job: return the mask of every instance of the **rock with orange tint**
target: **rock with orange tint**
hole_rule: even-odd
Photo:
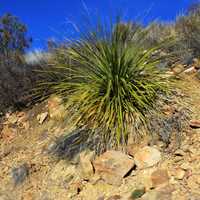
[[[185,170],[184,170],[180,168],[179,168],[177,169],[176,169],[174,173],[174,177],[179,180],[182,180],[185,176],[186,173]]]
[[[165,184],[169,182],[169,178],[168,171],[164,169],[159,169],[155,171],[151,174],[151,176],[152,186],[155,187]]]
[[[122,181],[122,180],[127,173],[134,167],[134,160],[132,159],[127,155],[119,151],[107,151],[96,159],[93,163],[94,169],[95,169],[95,173],[100,175],[103,180],[109,184],[114,185],[121,185]]]
[[[15,129],[11,128],[7,125],[6,124],[3,128],[2,132],[1,133],[1,137],[7,142],[9,142],[13,140],[17,134]]]
[[[190,127],[195,128],[200,128],[200,120],[191,120],[190,123]]]
[[[167,105],[164,105],[162,109],[163,113],[166,115],[171,115],[175,112],[175,108],[171,106]]]
[[[155,165],[161,160],[161,155],[160,151],[153,147],[145,146],[147,147],[145,147],[141,149],[136,153],[134,157],[135,163],[137,167],[137,168],[142,169],[154,166]]]

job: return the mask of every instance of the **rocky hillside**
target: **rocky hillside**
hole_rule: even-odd
[[[148,136],[139,143],[135,144],[130,144],[127,148],[127,153],[111,150],[106,152],[97,157],[92,150],[82,149],[82,152],[77,154],[70,159],[64,156],[73,152],[69,144],[64,141],[58,143],[59,139],[63,134],[71,131],[67,124],[63,119],[64,108],[60,106],[58,97],[53,97],[48,100],[29,109],[13,113],[7,113],[5,117],[1,119],[0,132],[0,199],[3,200],[98,200],[129,200],[133,199],[150,200],[200,200],[200,94],[200,82],[197,77],[197,67],[192,67],[180,74],[177,83],[179,94],[181,101],[190,112],[190,118],[186,123],[186,127],[181,134],[181,141],[172,140],[169,146],[159,140],[151,142]],[[172,105],[167,107],[163,108],[163,113],[167,116],[173,116],[178,108]],[[170,74],[178,73],[182,71],[181,66],[172,70]],[[76,137],[71,139],[76,140]]]

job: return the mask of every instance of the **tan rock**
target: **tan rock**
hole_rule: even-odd
[[[145,146],[147,147],[145,147],[141,149],[136,153],[134,158],[136,166],[140,169],[142,169],[154,166],[155,165],[161,160],[161,155],[160,151],[153,147]]]
[[[184,65],[180,64],[177,65],[171,70],[175,73],[173,74],[178,74],[184,71],[185,67],[184,69]]]
[[[191,169],[191,164],[189,162],[185,162],[181,164],[180,169],[181,167],[184,171],[185,170]]]
[[[76,175],[77,177],[76,169],[74,165],[70,165],[64,160],[60,160],[62,161],[59,161],[53,169],[51,173],[49,179],[50,177],[50,180],[54,182],[54,183],[60,185],[58,184],[63,184],[65,182],[70,182]]]
[[[113,191],[116,187],[109,184],[105,184],[105,182],[99,182],[98,184],[94,185],[92,185],[89,181],[87,185],[83,190],[83,191],[80,192],[79,196],[79,200],[96,200],[100,198],[105,200],[114,193],[111,193],[111,191]]]
[[[2,133],[1,131],[1,136],[6,142],[10,142],[15,138],[17,134],[17,130],[13,128],[11,128],[7,125],[6,124],[3,128]]]
[[[185,155],[185,152],[181,149],[179,149],[175,151],[174,154],[176,156],[180,156],[181,157]]]
[[[56,96],[53,96],[49,98],[48,103],[48,109],[50,118],[57,120],[64,119],[65,115],[65,111],[66,113],[64,106],[62,104],[62,99],[60,97]]]
[[[48,116],[48,112],[43,112],[45,113],[42,113],[38,115],[37,114],[37,119],[41,125],[45,120],[46,120]]]
[[[163,106],[162,110],[165,115],[171,115],[175,112],[175,108],[171,107],[173,106],[166,105],[164,106]]]
[[[193,175],[188,178],[187,183],[189,187],[189,188],[194,189],[199,189],[200,187],[200,175]]]
[[[18,120],[18,118],[16,114],[17,113],[12,113],[14,114],[10,115],[9,119],[8,117],[8,122],[12,124],[16,124]]]
[[[185,170],[179,168],[175,170],[174,173],[174,177],[179,180],[182,180],[185,176],[185,172],[186,174]]]
[[[194,58],[193,60],[193,64],[196,69],[200,69],[200,59]]]
[[[194,66],[193,66],[189,68],[184,71],[184,73],[189,74],[195,73],[197,71]]]
[[[200,128],[200,120],[191,120],[190,122],[190,126],[193,128]]]
[[[168,171],[164,169],[159,169],[155,171],[151,174],[152,186],[155,187],[156,187],[160,185],[167,184],[169,182],[169,178]]]
[[[102,179],[106,181],[108,183],[114,185],[121,185],[123,177],[134,167],[134,160],[132,159],[127,155],[119,151],[107,151],[96,159],[95,161],[94,159],[93,165],[95,169],[95,173],[101,175]]]
[[[172,200],[172,194],[174,190],[174,188],[170,185],[166,185],[168,186],[165,186],[161,188],[155,189],[157,190],[152,190],[143,195],[142,198],[139,199],[144,200]]]
[[[93,152],[89,152],[83,151],[85,152],[81,152],[80,157],[79,167],[81,175],[82,178],[88,180],[91,178],[94,173],[94,168],[93,170],[92,162],[94,159],[95,153]]]
[[[151,190],[152,186],[153,188],[152,183],[151,176],[154,171],[156,171],[156,167],[153,167],[149,168],[141,170],[137,170],[137,173],[135,177],[137,181],[137,188],[138,186],[142,187],[146,187],[145,188],[147,191],[150,190]]]

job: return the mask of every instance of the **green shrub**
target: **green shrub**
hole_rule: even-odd
[[[95,30],[90,31],[85,34],[79,39],[70,43],[64,48],[58,48],[51,60],[51,70],[44,71],[44,77],[49,76],[49,81],[39,83],[39,90],[44,87],[49,89],[50,93],[54,93],[62,97],[66,107],[67,115],[70,119],[67,123],[78,127],[83,126],[95,133],[101,134],[104,142],[107,143],[111,141],[117,147],[121,144],[125,144],[129,136],[137,137],[143,133],[142,127],[146,127],[147,115],[153,107],[160,95],[159,94],[168,90],[168,82],[165,75],[156,66],[161,62],[162,58],[159,53],[162,49],[163,45],[156,46],[146,49],[144,43],[147,33],[140,28],[132,30],[132,24],[120,25],[123,23],[119,22],[109,28],[106,26],[98,25]]]

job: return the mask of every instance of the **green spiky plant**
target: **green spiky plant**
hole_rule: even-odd
[[[142,133],[142,127],[146,127],[147,119],[147,115],[153,107],[160,95],[159,94],[168,90],[168,81],[162,72],[156,67],[163,58],[159,55],[164,43],[148,49],[145,48],[145,42],[147,33],[140,27],[135,28],[130,24],[124,24],[119,21],[108,28],[108,26],[98,25],[95,30],[90,31],[83,35],[80,39],[71,42],[65,47],[56,49],[51,63],[52,67],[43,74],[50,77],[50,81],[46,81],[40,84],[40,89],[43,87],[49,88],[50,93],[54,93],[62,97],[66,108],[67,116],[71,119],[67,122],[73,126],[84,126],[94,133],[99,134],[104,138],[105,143],[112,141],[117,148],[121,144],[126,144],[128,137],[131,136],[136,137]]]

